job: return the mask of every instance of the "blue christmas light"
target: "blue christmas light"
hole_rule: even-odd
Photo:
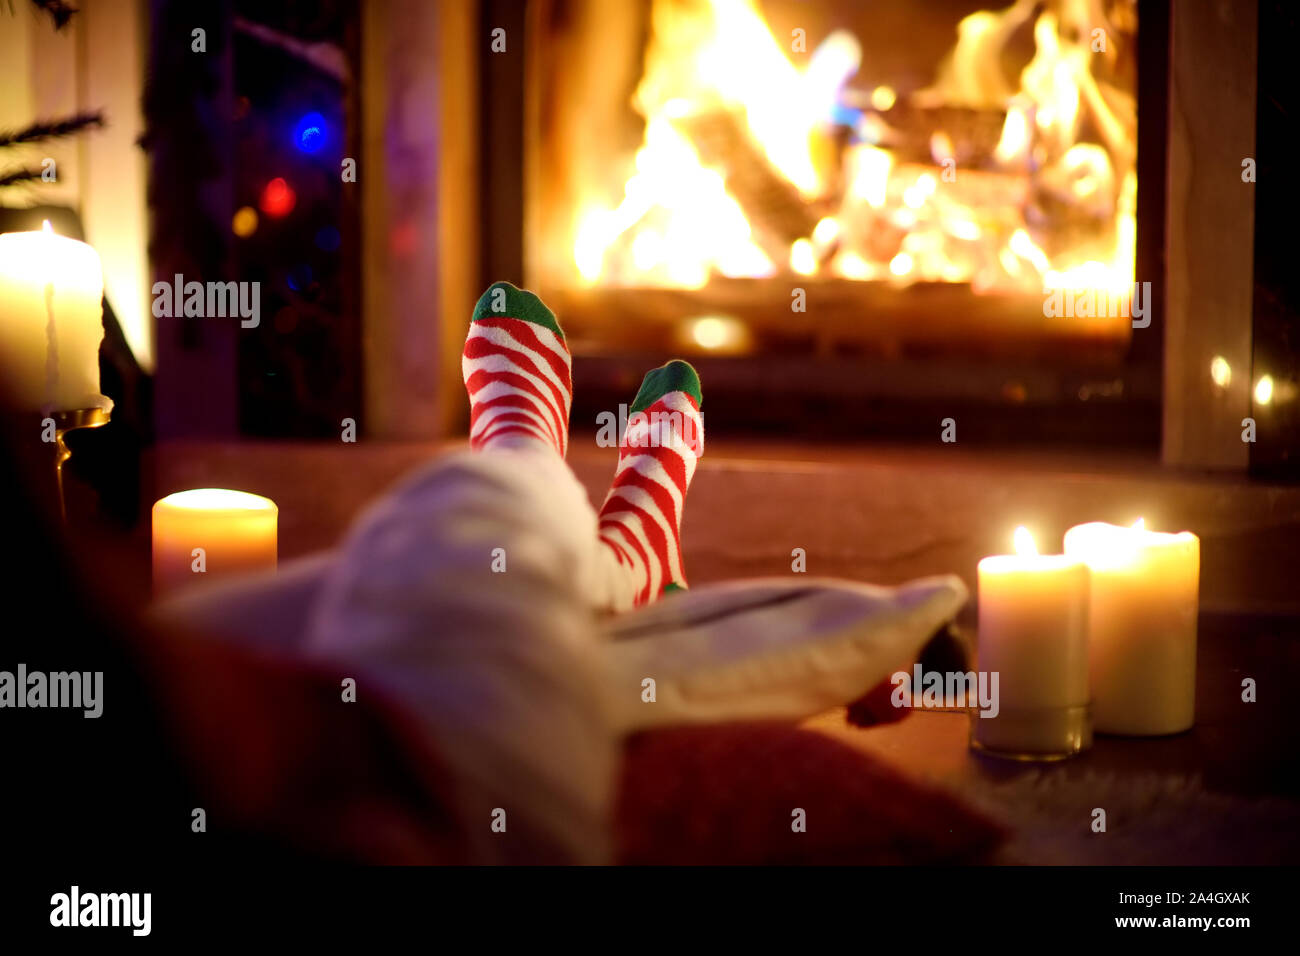
[[[287,282],[290,288],[296,292],[303,292],[310,286],[313,280],[313,273],[309,265],[303,264],[299,264],[291,269],[287,278]]]
[[[315,235],[315,243],[318,248],[326,252],[334,252],[340,247],[341,241],[341,236],[339,230],[333,226],[328,225],[319,229]]]
[[[325,144],[328,129],[323,115],[318,112],[310,112],[300,118],[295,129],[295,142],[299,150],[310,154],[318,152]]]

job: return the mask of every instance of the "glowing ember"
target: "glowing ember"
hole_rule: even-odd
[[[1135,0],[1108,5],[1122,22],[1099,21],[1101,5],[1080,0],[1019,0],[1004,10],[976,12],[959,23],[956,44],[927,88],[909,92],[884,85],[853,89],[863,51],[853,35],[836,30],[807,54],[792,54],[772,33],[753,0],[655,0],[645,68],[632,105],[646,118],[644,139],[620,202],[589,199],[576,222],[573,262],[583,284],[701,288],[715,277],[769,277],[781,274],[823,278],[968,283],[976,292],[1091,288],[1119,294],[1132,286],[1136,236],[1136,107],[1129,72],[1118,68],[1122,53],[1131,64]],[[1032,30],[1035,52],[1015,80],[1001,65],[1012,34]]]

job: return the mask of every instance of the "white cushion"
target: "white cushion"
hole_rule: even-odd
[[[610,703],[622,731],[677,724],[697,724],[746,719],[798,719],[859,698],[900,668],[907,669],[931,636],[953,619],[967,599],[967,589],[958,576],[923,578],[898,587],[882,587],[834,579],[759,579],[706,586],[667,596],[650,607],[612,619],[607,626],[612,643],[603,646],[610,678]],[[655,680],[655,702],[643,701],[643,680]]]

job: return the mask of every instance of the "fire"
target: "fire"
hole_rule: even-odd
[[[714,277],[757,278],[784,274],[820,278],[967,283],[977,292],[1091,288],[1118,293],[1132,286],[1136,240],[1136,106],[1115,65],[1122,45],[1132,40],[1133,0],[1117,3],[1123,23],[1096,22],[1101,6],[1086,0],[1018,0],[1005,10],[973,13],[959,24],[955,45],[929,87],[909,93],[882,85],[863,91],[851,87],[863,57],[855,36],[836,30],[808,53],[792,51],[772,34],[753,0],[654,0],[653,35],[633,105],[645,118],[645,136],[618,204],[593,202],[579,214],[572,255],[583,283],[701,288]],[[1035,52],[1016,80],[1002,68],[1003,54],[1014,34],[1031,30]]]

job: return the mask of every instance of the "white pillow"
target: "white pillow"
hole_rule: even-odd
[[[853,701],[914,659],[929,638],[956,615],[968,597],[960,577],[942,576],[921,579],[891,588],[826,578],[744,580],[708,585],[669,595],[650,606],[603,621],[608,642],[598,646],[608,676],[603,679],[618,731],[625,733],[650,727],[749,719],[797,719]],[[269,649],[296,650],[302,643],[308,610],[335,556],[320,555],[285,564],[278,575],[249,578],[195,590],[154,609],[157,618]],[[642,702],[644,677],[656,680],[656,702]]]
[[[747,719],[798,719],[859,698],[900,668],[908,668],[927,641],[959,612],[969,593],[960,578],[949,575],[915,580],[899,587],[882,587],[835,579],[760,579],[710,585],[667,596],[651,606],[606,622],[611,642],[603,646],[609,677],[610,704],[618,729],[626,731],[677,724],[698,724]],[[655,702],[643,700],[645,678],[654,679]]]

